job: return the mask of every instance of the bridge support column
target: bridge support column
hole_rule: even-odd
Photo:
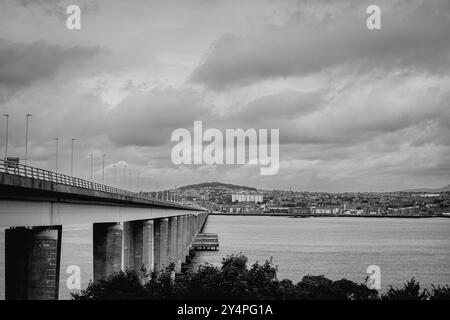
[[[174,263],[176,268],[177,260],[177,227],[178,221],[177,217],[170,217],[169,220],[169,228],[168,247],[168,251],[169,263]]]
[[[122,266],[122,249],[123,227],[120,223],[98,223],[93,226],[94,266],[94,282],[96,282],[115,272],[120,271]]]
[[[6,283],[5,298],[9,300],[25,299],[34,300],[58,300],[59,286],[60,258],[61,244],[61,226],[53,227],[36,227],[32,229],[20,228],[10,229],[6,230],[5,240],[5,277]]]
[[[127,269],[136,271],[141,276],[143,276],[142,267],[144,267],[147,271],[151,271],[154,266],[153,253],[154,248],[153,247],[154,239],[153,220],[146,220],[142,221],[136,221],[124,222],[123,226],[124,232],[124,268]]]
[[[201,232],[205,223],[207,217],[207,213],[201,212],[203,213],[199,213],[197,217],[198,221],[197,226],[197,234]]]
[[[142,224],[138,221],[133,221],[129,222],[123,222],[123,260],[124,269],[139,271],[139,269],[142,264],[142,249],[143,241]]]
[[[183,231],[182,233],[183,227],[183,216],[178,216],[177,219],[177,235],[176,240],[177,238],[176,251],[176,270],[177,272],[181,272],[181,267],[183,252],[183,247],[182,249],[183,243]]]
[[[154,254],[155,266],[156,270],[160,270],[164,268],[168,265],[169,258],[168,257],[168,239],[169,235],[168,224],[168,218],[164,218],[160,219],[155,219],[155,237]]]
[[[152,220],[147,220],[143,222],[143,263],[145,268],[149,271],[153,270],[155,262],[154,259],[154,221]]]
[[[197,214],[199,215],[195,216],[195,237],[200,231],[200,226],[201,214]]]
[[[189,227],[190,231],[189,246],[192,243],[195,235],[195,226],[194,228],[195,221],[195,217],[194,215],[190,215],[190,220]]]
[[[183,216],[182,217],[182,254],[181,252],[182,258],[182,263],[185,263],[186,261],[186,256],[188,251],[187,236],[187,216],[185,215]]]

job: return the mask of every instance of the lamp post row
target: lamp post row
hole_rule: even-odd
[[[32,114],[26,114],[26,121],[25,144],[25,151],[24,160],[26,166],[28,163],[28,148],[29,126],[29,120]],[[9,119],[10,115],[7,113],[2,114],[6,119],[5,151],[4,156],[5,162],[8,157]],[[59,168],[58,164],[59,158],[59,137],[54,138],[55,142],[55,171],[58,172]],[[71,140],[71,152],[70,171],[70,175],[73,176],[74,150],[74,143],[79,139],[73,138]],[[105,160],[106,154],[102,154],[102,184],[105,180]],[[93,154],[90,154],[90,176],[91,182],[93,179]],[[125,188],[127,183],[126,176],[127,164],[124,164],[123,169],[123,185]],[[144,187],[144,177],[142,177],[140,171],[138,174],[138,187]],[[117,186],[117,164],[114,164],[114,186]],[[132,172],[129,172],[131,177]]]

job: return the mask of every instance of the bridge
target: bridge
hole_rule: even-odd
[[[209,214],[205,209],[175,202],[160,200],[137,193],[46,170],[0,160],[0,227],[5,228],[4,241],[4,285],[0,282],[6,299],[58,299],[60,290],[61,268],[65,258],[60,253],[68,248],[64,248],[67,226],[84,224],[90,226],[90,244],[82,247],[92,256],[90,268],[94,283],[115,272],[127,269],[134,270],[140,273],[143,266],[147,270],[159,270],[173,263],[177,272],[180,272],[195,238],[202,229]]]

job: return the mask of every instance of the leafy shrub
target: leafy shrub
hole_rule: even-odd
[[[418,281],[417,283],[413,277],[411,280],[404,284],[404,287],[399,289],[394,288],[391,286],[389,290],[384,294],[380,297],[384,300],[428,300],[429,294],[426,289],[420,292],[420,285]]]
[[[280,281],[277,277],[277,267],[272,265],[272,260],[267,260],[262,264],[256,262],[248,269],[248,258],[241,254],[225,257],[220,268],[207,264],[201,265],[195,269],[182,274],[175,274],[175,268],[173,264],[169,265],[166,269],[149,273],[144,270],[140,274],[134,271],[117,272],[96,283],[91,282],[86,289],[79,294],[72,294],[73,298],[79,300],[132,299],[146,299],[157,300],[170,299],[193,300],[198,299],[221,300],[373,300],[427,300],[450,299],[450,290],[449,286],[441,287],[434,287],[430,293],[426,289],[420,292],[420,285],[413,278],[405,284],[403,288],[397,289],[392,287],[384,294],[380,296],[376,290],[370,289],[364,284],[359,284],[346,279],[333,281],[322,275],[317,276],[307,275],[299,282],[295,284],[290,280],[286,279]]]

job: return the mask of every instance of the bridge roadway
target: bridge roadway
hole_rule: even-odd
[[[92,254],[93,281],[97,281],[116,271],[130,269],[140,272],[142,267],[159,270],[173,263],[179,273],[188,253],[194,237],[202,230],[208,215],[206,210],[178,203],[147,198],[138,194],[51,172],[21,165],[12,169],[0,163],[0,227],[5,228],[5,275],[4,290],[6,299],[57,299],[59,295],[62,239],[65,235],[63,226],[83,224],[92,224],[92,247],[86,247]]]

